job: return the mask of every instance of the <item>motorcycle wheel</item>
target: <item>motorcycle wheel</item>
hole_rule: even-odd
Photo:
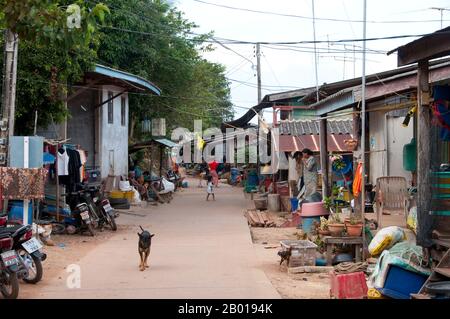
[[[94,227],[92,223],[92,222],[86,225],[87,227],[87,232],[88,232],[90,236],[94,237],[95,236],[95,232]]]
[[[0,275],[4,278],[0,278],[0,291],[4,298],[7,299],[17,299],[19,291],[19,282],[16,273],[12,273],[4,272]]]
[[[64,234],[66,230],[66,226],[65,225],[61,223],[53,222],[52,224],[51,222],[52,228],[52,234]]]
[[[108,215],[107,218],[108,222],[110,226],[113,231],[117,231],[117,227],[114,216],[112,216]]]
[[[30,254],[24,250],[21,250],[17,253],[23,258],[31,259],[31,266],[28,270],[28,276],[23,278],[23,281],[27,283],[34,284],[38,283],[42,279],[43,273],[43,267],[40,258]]]

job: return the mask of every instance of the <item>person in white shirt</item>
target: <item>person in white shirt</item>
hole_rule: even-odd
[[[212,177],[213,176],[209,175],[207,177],[207,196],[206,200],[209,201],[209,196],[212,195],[214,202],[215,200],[215,195],[213,190],[213,186]]]

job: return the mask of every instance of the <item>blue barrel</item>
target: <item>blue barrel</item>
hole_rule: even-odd
[[[309,233],[312,231],[313,227],[315,221],[320,222],[320,216],[314,216],[310,217],[302,217],[302,229],[305,233]]]
[[[240,174],[239,169],[235,168],[231,168],[230,172],[231,174],[231,181],[233,184],[237,182],[237,178],[239,175]]]
[[[8,219],[10,221],[14,221],[19,222],[17,221],[23,222],[23,201],[19,201],[15,200],[13,201],[9,201],[8,208],[9,208]],[[28,222],[31,223],[33,219],[32,218],[32,206],[31,201],[29,201],[28,212]]]
[[[290,198],[291,206],[291,211],[294,212],[298,209],[298,198],[294,197],[292,198]]]

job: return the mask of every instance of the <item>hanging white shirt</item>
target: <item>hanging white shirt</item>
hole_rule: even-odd
[[[69,157],[66,151],[62,154],[58,151],[57,154],[58,158],[57,167],[57,172],[59,176],[69,175]]]

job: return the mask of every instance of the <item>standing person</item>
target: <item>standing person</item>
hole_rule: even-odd
[[[207,180],[207,196],[206,201],[209,201],[209,196],[212,195],[214,202],[215,200],[215,195],[213,189],[212,175],[208,175]]]
[[[215,187],[218,187],[218,183],[219,179],[217,171],[217,168],[219,164],[214,160],[208,164],[209,168],[209,173],[212,177],[212,181]]]
[[[317,192],[317,186],[318,176],[317,167],[317,163],[313,155],[313,152],[309,149],[305,148],[302,152],[303,162],[303,175],[304,185],[301,192],[299,196],[306,198]]]
[[[205,177],[209,175],[208,165],[207,164],[205,160],[203,159],[201,164],[198,165],[197,168],[198,173],[199,181],[198,187],[203,187],[202,182],[202,181]]]
[[[300,152],[295,152],[294,154],[290,156],[289,161],[289,184],[291,191],[293,197],[297,197],[298,193],[301,189],[303,186],[303,172],[302,153]]]

